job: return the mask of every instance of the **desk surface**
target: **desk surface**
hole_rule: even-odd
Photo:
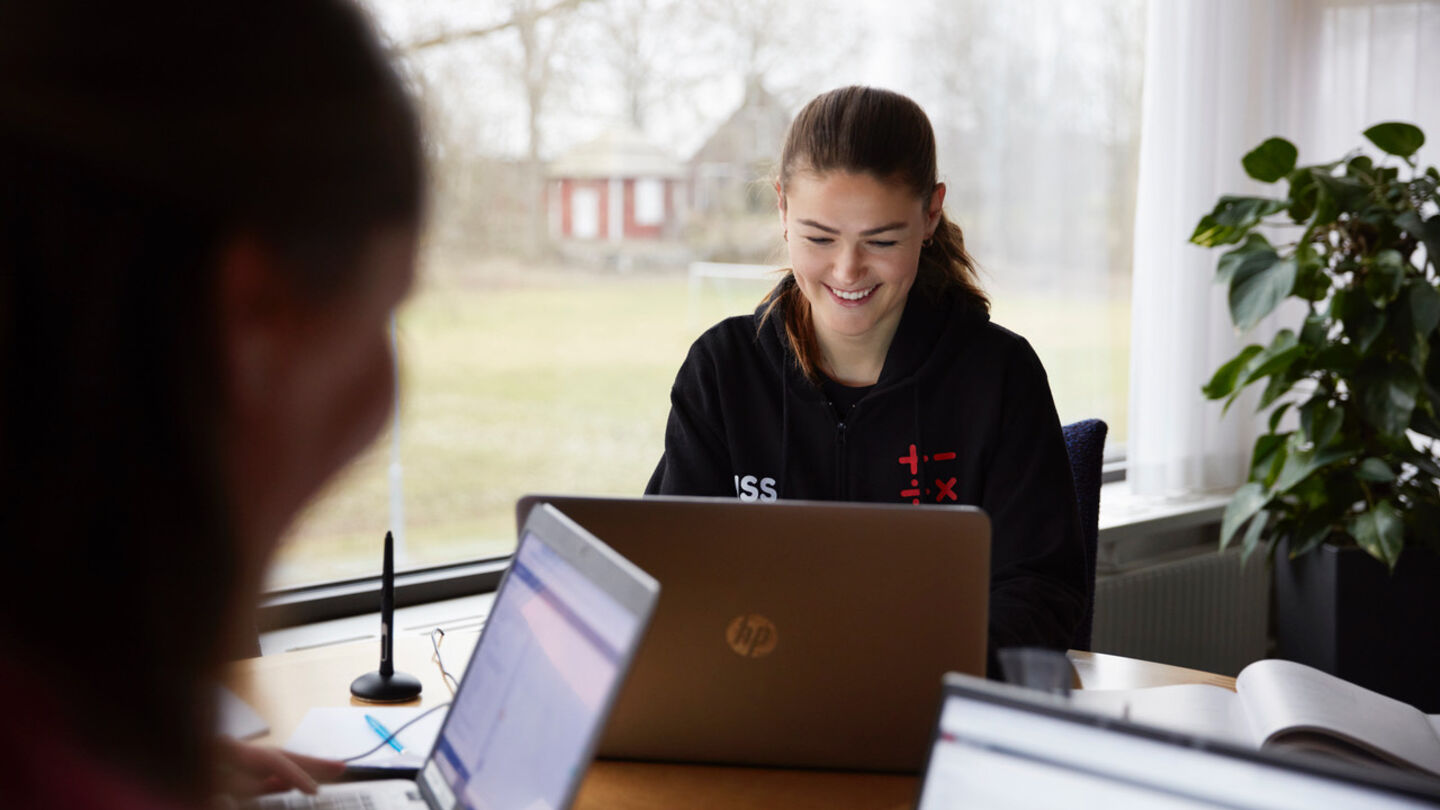
[[[828,772],[740,767],[596,761],[586,776],[575,807],[579,808],[624,808],[638,810],[683,806],[695,808],[862,808],[880,810],[911,807],[916,797],[917,779],[908,775]],[[351,705],[348,684],[356,676],[375,667],[378,655],[376,642],[331,646],[243,660],[231,666],[231,685],[270,725],[271,733],[257,742],[278,745],[286,741],[310,707]],[[1206,683],[1234,689],[1234,678],[1184,668],[1095,653],[1073,651],[1068,654],[1083,689],[1114,689],[1189,683]],[[450,693],[432,659],[430,642],[422,636],[397,637],[395,651],[396,668],[419,677],[425,687],[420,701],[408,705],[428,706],[449,699]],[[478,634],[449,633],[441,649],[447,669],[458,674],[467,661]]]

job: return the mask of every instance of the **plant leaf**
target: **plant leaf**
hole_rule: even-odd
[[[1404,536],[1403,516],[1390,501],[1386,500],[1377,504],[1371,509],[1355,517],[1351,524],[1351,532],[1360,546],[1377,559],[1385,563],[1392,571],[1403,546]]]
[[[1314,446],[1320,448],[1328,446],[1341,430],[1344,422],[1344,411],[1340,408],[1327,404],[1323,409],[1319,409],[1318,418],[1314,423],[1315,431],[1310,437]]]
[[[1201,390],[1208,399],[1220,399],[1230,394],[1236,390],[1236,385],[1241,373],[1255,356],[1263,352],[1263,348],[1257,344],[1252,344],[1247,346],[1235,357],[1223,364],[1215,373],[1212,378]]]
[[[1404,158],[1410,158],[1425,142],[1424,134],[1419,128],[1411,124],[1400,122],[1386,122],[1371,127],[1362,134],[1384,152]]]
[[[1250,233],[1241,246],[1223,254],[1218,262],[1216,280],[1228,283],[1241,268],[1263,269],[1275,263],[1279,258],[1276,252],[1264,236],[1257,233]]]
[[[1315,448],[1323,448],[1330,444],[1343,425],[1344,413],[1342,409],[1335,406],[1325,395],[1321,394],[1313,397],[1300,408],[1300,427],[1302,438]]]
[[[1271,412],[1268,422],[1268,429],[1272,434],[1276,431],[1279,424],[1288,410],[1294,403],[1292,402],[1285,402]]]
[[[1420,279],[1408,284],[1410,313],[1414,327],[1422,337],[1427,337],[1440,323],[1440,292],[1426,280]]]
[[[1440,438],[1440,420],[1426,413],[1421,409],[1417,408],[1413,414],[1409,429],[1432,438]]]
[[[1285,139],[1271,137],[1243,157],[1242,164],[1250,177],[1265,183],[1273,183],[1283,178],[1295,168],[1298,152],[1295,146]]]
[[[1256,441],[1253,452],[1250,479],[1268,488],[1276,477],[1286,458],[1286,452],[1288,433],[1275,434],[1275,433],[1260,435]]]
[[[1384,311],[1376,309],[1367,296],[1362,295],[1352,289],[1341,289],[1336,292],[1331,301],[1331,317],[1342,322],[1345,334],[1350,337],[1353,347],[1362,355],[1367,353],[1375,339],[1384,331],[1386,320]]]
[[[1395,473],[1389,465],[1379,458],[1370,457],[1365,459],[1357,468],[1356,473],[1360,479],[1372,482],[1389,482],[1395,480]]]
[[[1296,248],[1294,255],[1297,266],[1297,279],[1293,294],[1313,302],[1323,301],[1328,295],[1331,287],[1331,278],[1326,272],[1326,265],[1316,250],[1307,232]]]
[[[1289,452],[1284,466],[1270,490],[1272,495],[1286,492],[1311,475],[1332,463],[1351,455],[1349,450],[1341,448],[1327,448],[1316,450],[1301,450],[1296,448],[1296,436],[1292,435],[1289,444]]]
[[[1361,154],[1355,156],[1346,162],[1346,172],[1347,176],[1360,178],[1372,171],[1374,166],[1372,159],[1365,155]]]
[[[1246,332],[1272,311],[1294,288],[1296,273],[1296,264],[1293,258],[1286,258],[1262,269],[1243,267],[1237,268],[1231,284],[1229,299],[1232,320],[1238,329]]]
[[[1280,376],[1284,375],[1295,361],[1307,353],[1309,348],[1299,345],[1293,345],[1274,354],[1267,354],[1259,366],[1250,372],[1241,384],[1241,388],[1262,378],[1273,375]]]
[[[1410,423],[1420,385],[1420,378],[1408,364],[1394,363],[1381,366],[1372,365],[1357,371],[1356,386],[1359,390],[1361,408],[1366,420],[1387,437],[1400,439]]]
[[[1220,540],[1222,549],[1228,545],[1236,530],[1259,511],[1270,500],[1263,487],[1258,483],[1251,482],[1243,485],[1237,489],[1227,504],[1221,525]]]
[[[1193,243],[1206,247],[1210,247],[1237,242],[1265,217],[1285,209],[1287,204],[1283,201],[1266,198],[1227,196],[1221,197],[1213,211],[1202,218],[1191,237]]]
[[[1292,365],[1283,372],[1270,377],[1270,381],[1265,388],[1256,409],[1262,411],[1291,390],[1299,378]]]
[[[1304,168],[1292,172],[1289,176],[1289,206],[1288,211],[1293,221],[1298,224],[1303,222],[1310,218],[1315,209],[1317,190],[1315,171],[1310,168]]]
[[[1311,368],[1327,370],[1343,377],[1347,377],[1354,372],[1359,363],[1359,355],[1354,346],[1346,343],[1331,343],[1315,354],[1311,361]]]
[[[1241,541],[1242,555],[1242,561],[1247,561],[1254,552],[1259,544],[1261,536],[1269,522],[1269,513],[1262,509],[1254,515]]]
[[[1357,212],[1364,206],[1371,189],[1369,185],[1349,177],[1338,177],[1322,171],[1317,171],[1315,175],[1317,187],[1316,212],[1311,227],[1329,224],[1337,220],[1341,212]]]
[[[1324,176],[1317,176],[1316,189],[1316,197],[1314,207],[1314,215],[1311,221],[1312,226],[1326,225],[1335,222],[1339,215],[1340,207],[1335,195],[1320,178]]]
[[[1415,211],[1407,211],[1395,217],[1395,221],[1404,231],[1422,242],[1426,249],[1426,262],[1431,265],[1440,268],[1440,214],[1423,221]]]
[[[1313,349],[1319,349],[1325,346],[1328,339],[1329,323],[1327,319],[1318,314],[1312,314],[1306,318],[1299,337],[1299,342]]]
[[[1289,558],[1294,559],[1311,551],[1331,535],[1342,508],[1348,509],[1348,504],[1345,508],[1337,506],[1335,501],[1323,498],[1322,492],[1322,499],[1319,506],[1305,513],[1298,521],[1292,534],[1289,549]]]
[[[1382,308],[1398,295],[1405,280],[1405,270],[1402,257],[1398,251],[1388,248],[1377,255],[1365,274],[1364,287],[1367,295],[1377,308]]]

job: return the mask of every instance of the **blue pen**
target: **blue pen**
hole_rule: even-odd
[[[368,714],[363,715],[367,723],[384,741],[398,752],[403,751],[403,747],[397,741],[389,730],[375,718]]]

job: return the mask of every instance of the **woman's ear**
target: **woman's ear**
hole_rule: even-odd
[[[288,280],[278,267],[276,254],[255,237],[243,234],[232,237],[221,251],[217,273],[216,296],[217,331],[227,407],[237,415],[250,416],[274,391],[274,384],[285,360],[287,339],[292,323],[293,291]]]
[[[927,210],[926,239],[933,237],[943,210],[943,205],[946,193],[946,187],[944,183],[937,183],[928,203]]]

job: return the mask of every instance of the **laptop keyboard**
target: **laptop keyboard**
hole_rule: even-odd
[[[259,798],[244,805],[245,810],[384,810],[388,807],[399,807],[386,800],[377,801],[374,797],[361,793],[346,792],[314,795],[294,794],[283,794]],[[404,796],[408,801],[405,806],[422,801],[416,791],[407,791]]]

